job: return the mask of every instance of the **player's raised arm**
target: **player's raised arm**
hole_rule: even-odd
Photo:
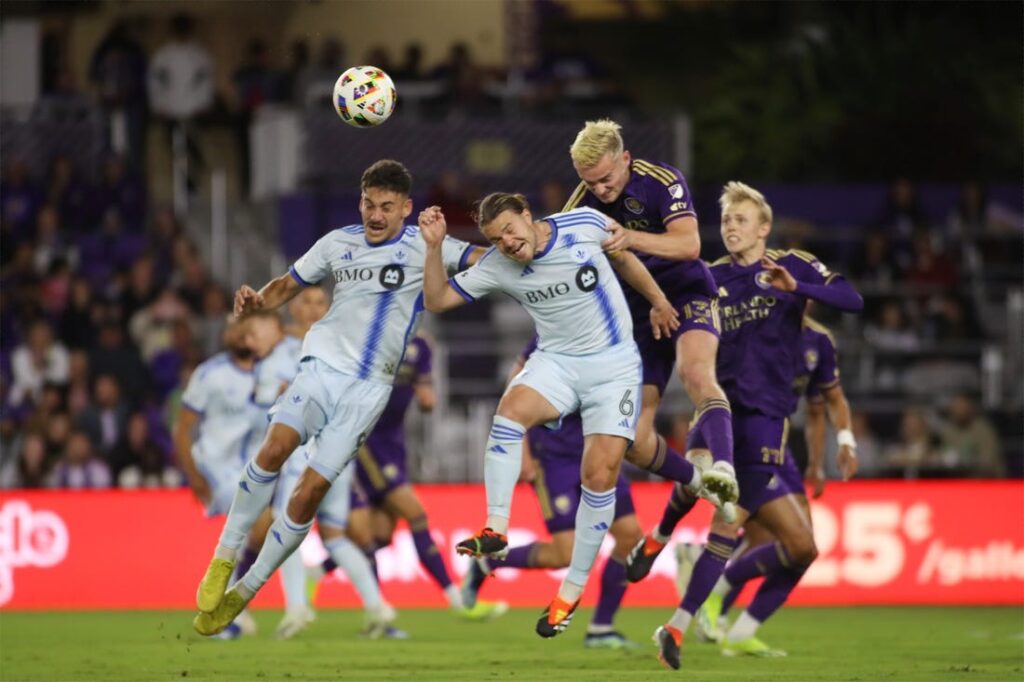
[[[769,274],[769,283],[774,287],[780,290],[798,294],[833,307],[845,312],[859,312],[863,310],[864,304],[863,298],[849,282],[841,277],[832,277],[823,284],[816,284],[796,279],[783,265],[766,256],[761,259],[762,265]]]
[[[656,340],[668,336],[680,326],[677,312],[647,269],[636,256],[627,251],[609,253],[609,261],[621,277],[625,281],[645,298],[652,306],[650,314],[653,334]]]
[[[427,247],[424,268],[423,282],[424,304],[427,310],[434,312],[443,312],[462,305],[467,302],[449,283],[442,257],[442,246],[446,233],[446,220],[439,207],[433,206],[421,211],[418,221],[421,235]]]
[[[234,299],[234,314],[239,317],[260,309],[275,309],[287,303],[302,291],[304,284],[300,283],[293,273],[289,272],[272,280],[257,292],[248,285],[243,285],[236,291]]]

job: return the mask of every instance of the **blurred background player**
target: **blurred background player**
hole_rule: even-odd
[[[701,245],[695,208],[685,179],[678,169],[663,163],[634,159],[624,147],[619,125],[612,120],[587,121],[570,148],[573,165],[581,181],[563,210],[587,205],[609,216],[621,226],[614,228],[607,249],[634,251],[679,312],[681,325],[668,339],[653,335],[644,300],[632,287],[623,286],[633,317],[634,336],[643,358],[643,392],[638,437],[627,456],[632,463],[662,476],[686,483],[675,471],[689,464],[654,431],[654,418],[674,366],[696,410],[692,430],[706,442],[715,463],[701,472],[704,487],[725,503],[735,502],[738,494],[732,462],[733,447],[730,405],[715,376],[715,361],[719,338],[715,284],[707,266],[700,258]],[[697,503],[697,486],[687,486],[675,502],[683,515]],[[656,556],[668,539],[655,531],[637,551]]]
[[[395,616],[393,609],[383,601],[367,559],[344,535],[348,514],[352,474],[349,466],[338,478],[324,499],[317,513],[321,537],[328,553],[337,564],[343,566],[364,606],[367,624],[365,635],[372,637],[380,636],[390,626]],[[256,311],[247,318],[248,343],[258,358],[254,399],[259,409],[258,433],[262,436],[267,426],[267,412],[299,371],[303,331],[301,335],[286,334],[281,318],[276,311]],[[275,633],[279,639],[290,639],[315,619],[306,591],[305,569],[300,552],[295,552],[284,561],[279,572],[285,597],[286,612]],[[310,444],[291,457],[282,470],[272,505],[275,517],[280,517],[315,444]],[[289,307],[318,315],[312,319],[297,318],[296,325],[306,331],[326,310],[326,297],[322,289],[314,287],[299,295],[292,303],[303,298],[308,300]]]
[[[779,655],[755,636],[759,625],[780,607],[817,554],[807,510],[796,498],[804,494],[803,477],[786,451],[790,415],[796,403],[793,387],[802,348],[803,320],[808,299],[846,311],[860,311],[864,301],[847,281],[804,251],[767,251],[766,242],[772,226],[772,209],[760,192],[740,182],[729,182],[719,199],[722,211],[721,236],[729,254],[711,265],[721,304],[723,342],[718,352],[717,369],[733,409],[736,464],[740,491],[737,520],[727,523],[719,513],[713,518],[707,545],[696,565],[681,604],[668,622],[655,632],[661,662],[678,669],[683,633],[719,578],[736,545],[737,529],[753,514],[778,538],[778,542],[755,549],[736,561],[730,570],[736,581],[760,575],[767,576],[749,608],[733,624],[723,642],[724,654]],[[697,434],[688,445],[699,449],[708,447]]]
[[[805,315],[802,336],[802,353],[797,365],[797,376],[793,386],[796,397],[806,397],[807,408],[805,434],[808,456],[803,479],[811,489],[813,498],[823,495],[826,479],[824,463],[826,443],[826,413],[837,432],[837,465],[845,477],[856,467],[856,443],[851,428],[852,421],[849,404],[841,386],[835,341],[828,329],[810,317]],[[730,564],[696,615],[695,632],[702,641],[717,642],[722,641],[727,613],[749,579],[729,582]],[[775,541],[775,537],[755,516],[744,523],[742,540],[730,560],[734,561],[750,550]],[[694,559],[701,549],[698,545],[682,544],[677,547],[680,562],[679,575],[680,595],[685,592]],[[807,512],[807,519],[811,519],[807,494],[795,493],[796,498]],[[787,460],[796,462],[791,452],[787,451]]]
[[[201,363],[194,369],[182,396],[182,407],[175,422],[173,434],[177,459],[197,500],[204,505],[207,516],[221,516],[228,512],[242,469],[249,456],[248,451],[254,441],[252,431],[256,409],[251,401],[255,387],[254,358],[246,342],[246,323],[229,317],[223,335],[225,350]],[[261,545],[270,521],[269,509],[258,520],[251,530],[240,567],[250,565]],[[226,637],[255,633],[255,621],[245,612],[225,632]]]
[[[442,211],[435,206],[420,213],[421,232],[429,247],[424,276],[424,301],[427,309],[441,313],[493,292],[505,292],[522,304],[535,322],[539,346],[502,395],[486,445],[484,474],[488,508],[486,526],[476,535],[457,544],[461,554],[505,556],[512,497],[522,464],[522,447],[527,429],[581,411],[585,441],[581,471],[581,498],[576,517],[576,531],[568,573],[535,629],[540,637],[555,637],[569,625],[604,537],[614,519],[616,483],[624,452],[636,434],[636,401],[640,383],[640,357],[632,335],[630,314],[615,271],[648,299],[654,335],[669,335],[678,325],[678,315],[648,271],[632,253],[622,252],[607,258],[603,249],[614,222],[590,208],[577,209],[535,221],[522,194],[492,193],[480,203],[479,226],[493,246],[477,264],[448,280],[444,275],[440,250],[446,227]]]
[[[563,418],[558,428],[534,427],[527,432],[523,460],[524,478],[531,479],[551,540],[511,548],[506,559],[479,558],[472,562],[463,584],[463,600],[468,605],[473,604],[487,576],[498,568],[543,569],[560,569],[569,567],[575,534],[575,519],[579,504],[581,488],[580,463],[584,442],[581,417],[578,412]],[[584,646],[590,648],[636,648],[636,644],[614,629],[613,620],[621,604],[627,586],[625,564],[629,551],[643,535],[635,511],[628,479],[620,471],[616,485],[615,515],[609,531],[616,542],[602,573],[600,594],[597,607],[584,639]],[[520,356],[510,372],[510,378],[519,373],[537,346],[536,336]]]
[[[489,619],[502,615],[508,608],[507,603],[478,601],[465,605],[457,587],[452,582],[441,554],[431,535],[425,510],[408,481],[406,474],[405,416],[414,399],[421,411],[428,412],[432,410],[436,400],[431,374],[432,350],[426,338],[418,334],[409,342],[396,375],[391,396],[376,425],[357,454],[354,468],[360,493],[365,495],[368,514],[359,513],[359,521],[353,520],[351,525],[368,524],[368,528],[353,528],[353,533],[366,538],[362,547],[375,570],[376,564],[374,557],[377,550],[390,545],[398,519],[404,519],[408,525],[421,565],[443,590],[451,608],[461,615],[471,619]],[[317,578],[337,567],[329,558],[319,570],[314,567],[313,576]],[[386,635],[398,637],[401,631],[391,630]]]

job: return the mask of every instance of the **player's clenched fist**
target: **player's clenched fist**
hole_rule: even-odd
[[[247,285],[243,285],[235,292],[234,301],[234,313],[236,317],[240,317],[246,314],[262,307],[264,303],[263,296],[251,287]]]
[[[431,206],[420,212],[418,222],[424,241],[430,246],[437,246],[441,244],[446,234],[446,220],[439,206]]]
[[[669,338],[674,331],[678,329],[680,325],[678,313],[674,306],[667,299],[650,309],[650,318],[653,335],[656,340],[663,338]]]

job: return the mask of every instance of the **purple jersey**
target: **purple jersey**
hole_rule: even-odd
[[[771,417],[785,418],[795,410],[798,400],[792,389],[798,364],[802,359],[802,340],[804,312],[807,299],[804,295],[784,292],[771,286],[760,262],[740,267],[728,256],[714,262],[712,269],[718,289],[722,341],[717,356],[717,377],[734,410],[759,413]],[[838,277],[808,252],[768,250],[767,256],[786,268],[795,279],[805,283],[823,285]]]
[[[584,206],[594,208],[621,224],[624,228],[659,234],[665,233],[667,224],[673,220],[684,217],[697,217],[686,181],[680,171],[664,163],[648,161],[636,158],[632,160],[630,178],[620,196],[612,204],[604,204],[581,183],[574,192],[563,210]],[[701,260],[683,261],[671,260],[636,252],[671,301],[682,293],[699,294],[714,299],[715,287],[707,265]],[[648,321],[649,302],[625,284],[623,286],[635,320]]]
[[[391,396],[373,430],[368,440],[368,445],[372,440],[378,447],[370,446],[374,451],[383,446],[404,447],[404,431],[403,426],[406,412],[414,396],[415,384],[423,382],[429,382],[432,364],[432,351],[428,343],[423,338],[416,336],[410,341],[397,371]]]
[[[839,373],[836,348],[834,340],[828,329],[813,319],[805,316],[805,324],[801,335],[802,345],[802,356],[797,363],[797,375],[793,385],[794,391],[797,397],[806,396],[809,401],[822,401],[822,392],[839,384]]]

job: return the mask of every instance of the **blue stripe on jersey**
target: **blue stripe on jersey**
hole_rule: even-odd
[[[412,336],[417,328],[420,315],[425,311],[424,298],[422,290],[415,300],[410,320],[404,335],[402,354],[396,366],[396,373],[403,363]]]
[[[603,285],[599,285],[594,289],[594,293],[598,301],[606,326],[610,339],[611,345],[617,345],[621,340],[617,321],[610,301]]]
[[[547,243],[542,251],[534,255],[534,259],[538,259],[547,254],[558,240],[559,224],[555,219],[548,220],[552,227],[552,233]]]
[[[289,269],[289,273],[297,283],[304,287],[308,287],[312,285],[304,280],[298,273],[293,265]]]
[[[363,232],[364,228],[362,225],[355,224],[357,225],[352,225],[341,228],[344,232],[351,234],[358,234]]]
[[[462,288],[458,283],[454,277],[449,279],[449,283],[456,292],[464,299],[468,302],[474,302],[476,299]]]
[[[369,377],[378,348],[379,342],[384,330],[389,310],[394,297],[394,291],[388,290],[381,294],[376,307],[364,345],[360,362],[358,378],[365,379]]]
[[[458,266],[458,270],[460,271],[466,268],[467,262],[471,253],[473,252],[474,248],[472,245],[467,245],[459,259]]]
[[[201,410],[191,405],[186,402],[182,401],[181,406],[196,414],[201,416],[205,413]]]
[[[567,232],[562,235],[561,241],[564,248],[570,248],[577,243],[577,235],[573,232]]]

